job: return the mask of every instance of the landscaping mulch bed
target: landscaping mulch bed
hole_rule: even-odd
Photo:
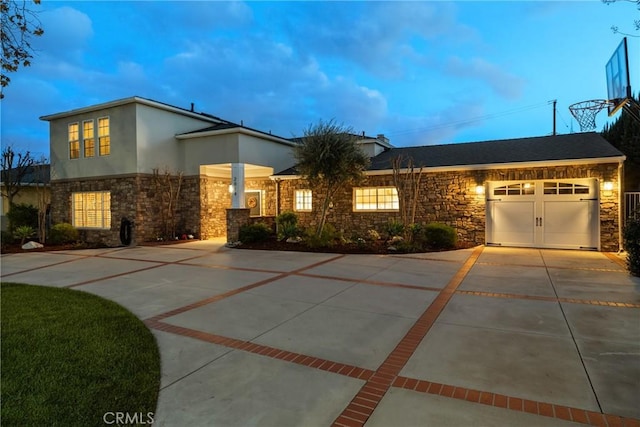
[[[243,243],[236,247],[240,249],[265,250],[293,251],[306,252],[330,253],[351,254],[396,254],[401,252],[388,250],[390,244],[382,240],[374,242],[367,242],[366,244],[348,243],[337,243],[329,247],[312,248],[302,243],[289,243],[275,239],[270,239],[265,241],[252,243]],[[463,243],[458,245],[452,250],[471,248],[473,245]],[[443,250],[427,250],[426,252],[439,252]]]

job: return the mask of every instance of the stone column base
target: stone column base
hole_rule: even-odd
[[[232,208],[226,210],[227,239],[227,243],[231,243],[235,242],[239,240],[239,233],[240,227],[249,223],[250,215],[250,208]]]

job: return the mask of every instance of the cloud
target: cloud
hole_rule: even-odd
[[[478,100],[458,99],[440,109],[428,112],[423,116],[401,115],[393,115],[385,120],[384,125],[387,130],[386,135],[390,138],[390,142],[396,146],[418,146],[451,143],[455,136],[463,130],[481,126],[483,122],[481,118],[485,113],[484,103]]]
[[[444,65],[444,72],[453,76],[468,79],[479,80],[487,84],[497,94],[504,98],[511,100],[518,99],[522,94],[524,84],[524,80],[519,77],[509,73],[497,66],[481,58],[473,58],[469,61],[465,61],[459,57],[455,56],[450,56]]]
[[[298,134],[311,123],[321,119],[333,118],[364,130],[375,124],[386,114],[387,106],[385,98],[378,90],[366,86],[347,76],[329,76],[313,56],[301,54],[288,44],[255,36],[242,39],[224,38],[189,44],[185,49],[166,60],[164,74],[173,76],[169,85],[172,92],[181,94],[181,101],[196,100],[196,105],[231,121],[242,121],[248,126],[272,131],[286,137]],[[186,74],[190,79],[183,79]],[[191,70],[199,70],[195,74]]]
[[[418,39],[424,43],[426,49],[430,49],[434,42],[449,44],[453,38],[456,44],[475,37],[475,31],[457,21],[455,4],[440,2],[364,2],[352,4],[347,9],[340,3],[326,2],[310,4],[306,3],[289,16],[285,27],[290,38],[296,45],[297,50],[313,52],[320,56],[339,59],[386,78],[402,78],[406,68],[403,62],[415,59],[416,50],[410,46]]]
[[[34,38],[32,44],[37,56],[43,56],[53,58],[60,60],[77,61],[85,48],[94,34],[92,22],[88,15],[71,7],[66,6],[54,9],[42,11],[40,15],[41,22],[45,32],[42,36]]]

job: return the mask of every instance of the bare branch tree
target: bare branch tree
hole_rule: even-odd
[[[29,151],[16,153],[11,146],[7,146],[1,151],[2,163],[1,180],[2,184],[1,191],[2,196],[7,198],[10,210],[13,205],[13,201],[16,196],[21,190],[24,184],[28,184],[31,182],[25,182],[25,177],[27,177],[34,163],[34,160]]]
[[[405,239],[411,240],[412,235],[410,225],[415,224],[415,218],[420,189],[420,185],[423,171],[423,167],[416,169],[413,158],[409,157],[405,159],[403,155],[399,155],[392,160],[393,175],[393,179],[398,195],[400,216],[404,229]]]
[[[38,239],[41,244],[45,244],[46,234],[46,216],[48,208],[51,202],[51,193],[46,184],[50,182],[49,171],[49,162],[47,158],[43,156],[33,165],[34,173],[34,181],[37,199],[38,217]]]
[[[31,65],[31,60],[33,57],[33,50],[30,43],[30,39],[34,36],[41,36],[44,32],[36,12],[28,7],[29,1],[25,0],[0,0],[0,34],[2,50],[0,82],[3,89],[10,83],[10,79],[6,73],[15,72],[21,67],[27,67]],[[31,0],[36,5],[40,4],[41,0]],[[0,99],[5,97],[0,88]]]
[[[176,220],[178,208],[178,204],[183,180],[183,172],[179,172],[172,174],[167,167],[162,171],[158,168],[153,168],[153,177],[157,200],[159,204],[160,212],[160,221],[164,238],[170,239],[175,237],[176,233]]]

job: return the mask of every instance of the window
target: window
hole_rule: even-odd
[[[395,187],[369,187],[365,188],[354,188],[354,211],[395,211],[399,210],[399,203],[397,191]]]
[[[522,183],[509,184],[504,186],[496,187],[493,191],[494,196],[504,195],[535,195],[535,183],[531,182],[524,182]]]
[[[95,157],[95,149],[94,126],[94,120],[83,121],[83,137],[84,153],[84,157]]]
[[[110,192],[88,192],[72,193],[73,226],[80,228],[94,228],[109,229],[111,225]]]
[[[80,157],[80,153],[79,130],[79,123],[72,123],[68,125],[68,131],[69,153],[70,159],[76,159]]]
[[[98,129],[99,149],[99,153],[101,156],[110,155],[110,132],[109,117],[98,118]]]
[[[590,189],[588,185],[560,182],[544,182],[544,195],[556,195],[579,194],[589,194]]]
[[[312,211],[312,190],[295,190],[295,211]]]

